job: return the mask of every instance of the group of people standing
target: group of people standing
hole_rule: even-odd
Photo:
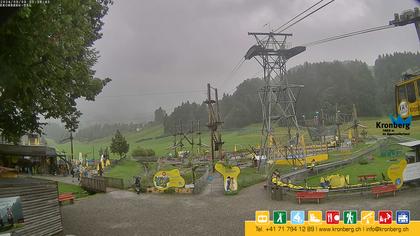
[[[76,165],[74,165],[72,169],[70,171],[71,174],[73,179],[76,177],[77,177],[77,181],[81,182],[80,181],[81,177],[86,177],[88,176],[88,172],[87,168],[84,167],[80,164]]]
[[[70,175],[71,173],[73,180],[76,176],[78,181],[80,181],[82,177],[89,177],[91,174],[101,176],[105,173],[104,172],[105,167],[110,165],[110,161],[109,157],[105,155],[101,155],[101,157],[99,161],[96,166],[96,173],[92,173],[91,171],[95,171],[90,168],[89,167],[87,163],[84,165],[80,162],[73,164],[73,166],[70,171]],[[91,166],[91,167],[95,168],[95,165]]]

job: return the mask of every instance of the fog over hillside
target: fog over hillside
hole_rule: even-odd
[[[232,76],[228,75],[255,40],[246,34],[251,31],[267,31],[275,29],[317,1],[271,0],[267,1],[235,0],[195,1],[187,0],[167,1],[125,0],[115,2],[105,19],[103,38],[96,42],[96,47],[100,52],[101,56],[96,67],[98,77],[112,77],[112,82],[108,84],[94,102],[79,101],[78,106],[84,114],[81,118],[81,126],[97,123],[139,122],[153,119],[153,111],[160,106],[170,112],[177,105],[186,100],[199,102],[205,99],[206,84],[209,82],[223,92],[233,93],[235,87],[243,80],[260,75],[259,65],[254,61],[246,61],[237,73]],[[339,0],[323,9],[321,14],[315,13],[287,31],[294,34],[290,42],[294,46],[335,35],[388,24],[395,13],[418,6],[418,2],[412,0],[358,1],[345,1]],[[417,52],[419,44],[414,26],[408,25],[332,42],[308,48],[307,51],[288,61],[288,68],[307,62],[359,59],[372,66],[378,55],[398,51]]]

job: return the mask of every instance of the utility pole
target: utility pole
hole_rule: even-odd
[[[191,156],[194,152],[194,121],[191,121]]]
[[[356,105],[354,103],[353,105],[353,125],[355,140],[356,143],[358,143],[359,139],[359,134],[358,130],[359,122],[357,115]]]
[[[338,109],[338,104],[336,104],[336,114],[335,121],[337,128],[337,133],[338,141],[337,139],[338,144],[341,144],[341,138],[340,125],[342,124],[341,122],[340,115],[340,111]]]
[[[73,143],[73,138],[72,131],[70,131],[70,135],[69,137],[62,140],[59,142],[64,142],[68,140],[70,140],[71,146],[71,161],[73,161],[74,155],[74,151],[73,153],[74,148]]]
[[[321,130],[322,128],[322,133],[324,134],[322,138],[323,140],[324,145],[326,143],[325,136],[325,126],[324,113],[322,107],[321,109],[321,118],[322,126]]]
[[[177,130],[175,130],[175,132],[173,136],[174,136],[174,141],[173,145],[174,149],[174,157],[176,158],[178,157],[177,150]]]
[[[200,124],[200,120],[198,120],[197,123],[197,127],[198,143],[198,152],[200,156],[201,154],[201,147],[202,143],[201,142],[201,137]]]
[[[210,86],[209,82],[207,85],[207,99],[205,102],[208,107],[208,123],[207,125],[210,131],[211,158],[213,173],[215,170],[215,151],[218,151],[219,155],[219,160],[223,159],[222,147],[223,143],[221,134],[220,129],[223,122],[221,120],[219,110],[218,96],[217,89]],[[212,90],[216,99],[214,100],[212,99]]]
[[[70,132],[70,136],[71,148],[71,159],[73,162],[74,158],[74,152],[73,149],[74,151],[73,142],[73,137],[72,132]]]

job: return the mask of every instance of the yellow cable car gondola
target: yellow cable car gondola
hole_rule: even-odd
[[[407,73],[403,75],[403,79],[395,85],[395,107],[397,115],[400,115],[404,120],[411,115],[413,119],[420,119],[420,69],[414,73]]]

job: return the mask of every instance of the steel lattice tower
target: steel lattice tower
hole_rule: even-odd
[[[263,123],[261,133],[261,137],[260,156],[265,155],[269,161],[276,157],[288,159],[289,155],[295,155],[299,142],[300,132],[299,125],[297,120],[295,107],[298,95],[303,85],[291,84],[288,80],[286,74],[286,63],[288,59],[304,51],[306,47],[296,47],[288,49],[285,41],[293,34],[287,34],[270,32],[268,33],[247,33],[255,37],[257,44],[253,45],[245,55],[246,61],[255,58],[263,69],[263,79],[265,83],[264,87],[258,92],[262,107]],[[281,125],[287,128],[287,141],[281,145],[275,141],[273,130],[273,122],[277,122]],[[276,155],[272,147],[274,143],[278,150],[283,150]]]

